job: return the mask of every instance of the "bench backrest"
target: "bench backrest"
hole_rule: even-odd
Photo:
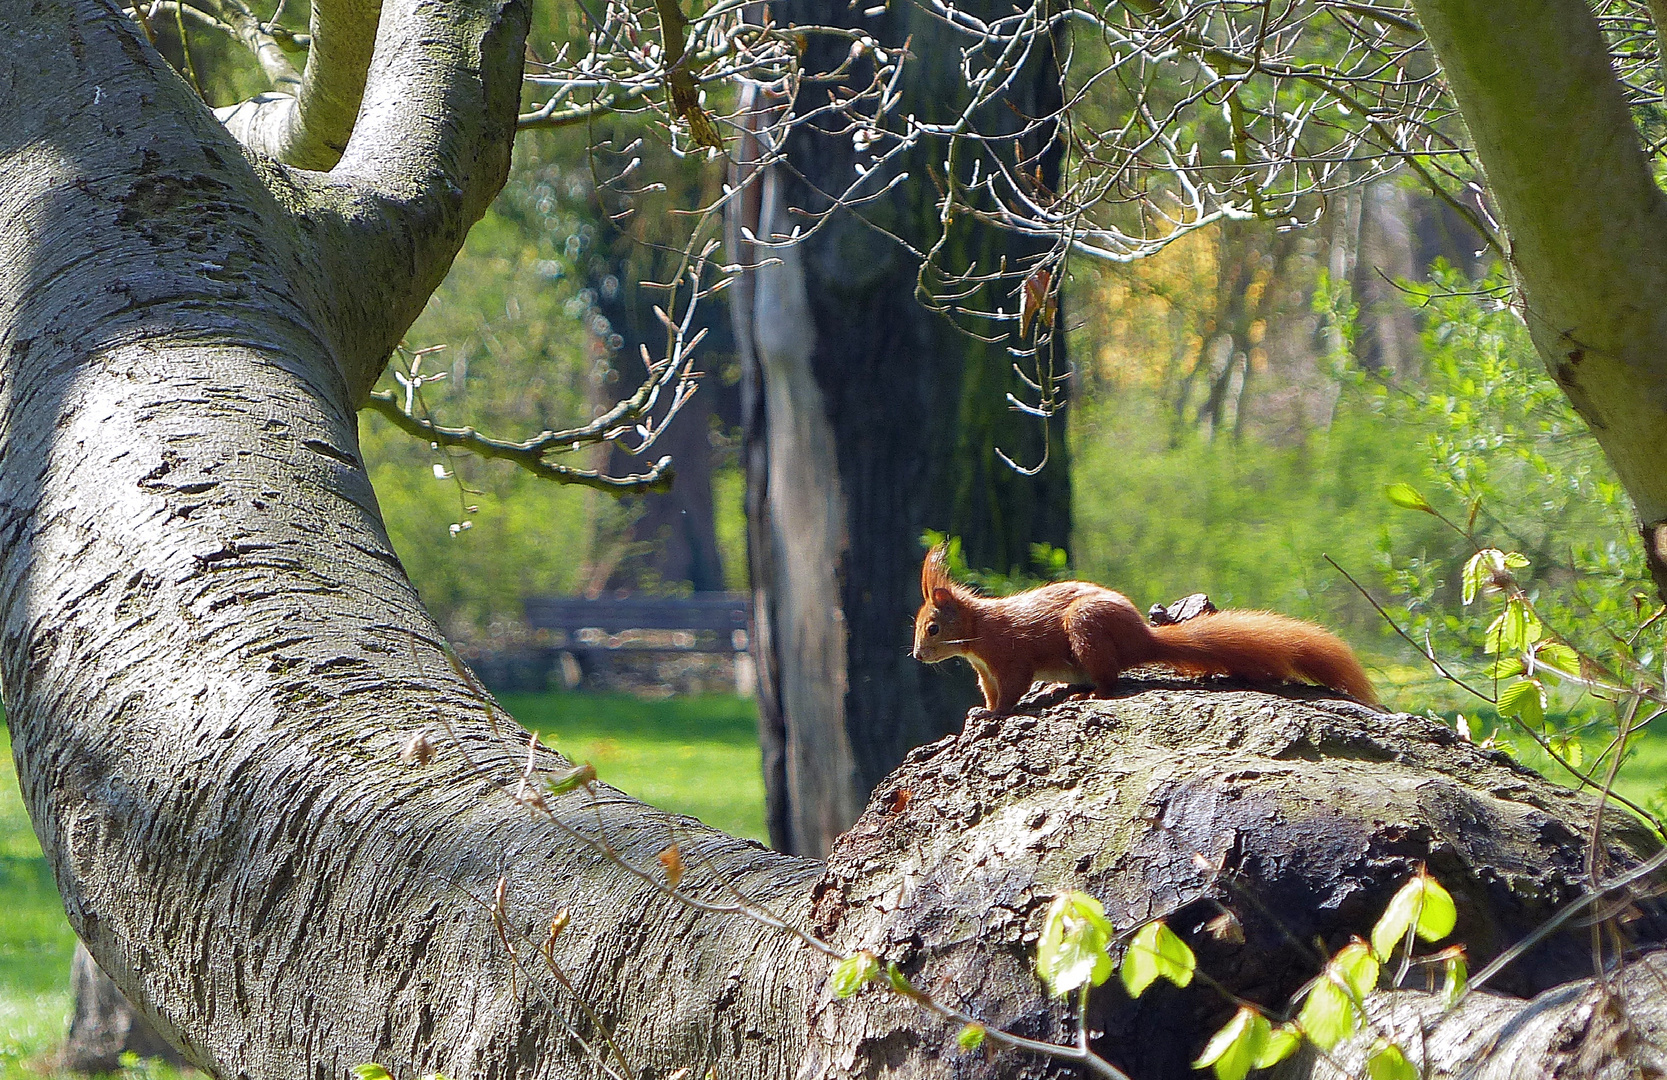
[[[707,592],[686,597],[664,598],[633,596],[596,598],[539,596],[525,598],[524,605],[527,621],[532,628],[562,632],[570,637],[581,630],[598,630],[612,635],[631,630],[669,630],[716,631],[727,642],[734,630],[747,630],[750,599],[745,593]]]

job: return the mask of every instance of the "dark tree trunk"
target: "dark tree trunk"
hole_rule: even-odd
[[[715,423],[736,424],[735,391],[723,384],[722,371],[733,361],[734,350],[726,301],[720,293],[701,302],[692,330],[706,330],[697,366],[706,374],[699,389],[643,458],[632,457],[616,447],[609,457],[608,470],[617,476],[641,471],[664,454],[674,458],[675,478],[671,491],[626,497],[635,512],[629,537],[644,548],[615,566],[606,587],[635,589],[687,583],[696,592],[724,590],[725,574],[716,534],[713,480]],[[590,279],[598,308],[608,321],[610,338],[605,344],[612,354],[609,389],[613,400],[639,386],[646,376],[643,348],[654,361],[664,358],[667,342],[666,330],[654,313],[654,305],[666,308],[668,294],[643,283],[665,281],[676,269],[677,259],[660,257],[661,248],[643,242],[632,234],[601,226],[609,242],[596,257]],[[669,394],[653,413],[656,422],[664,418],[671,405]],[[689,289],[685,278],[678,295],[685,299]]]
[[[753,577],[761,648],[773,650],[759,662],[773,844],[786,851],[820,855],[855,817],[871,789],[910,749],[947,732],[976,697],[969,671],[922,668],[908,655],[924,529],[960,535],[969,564],[1007,572],[1030,567],[1032,544],[1066,545],[1070,523],[1069,471],[1062,414],[1045,424],[1012,411],[1005,395],[1032,396],[1012,373],[1011,340],[980,342],[915,301],[918,262],[884,230],[924,251],[940,228],[933,187],[911,182],[857,212],[842,210],[801,245],[767,252],[733,238],[742,262],[779,257],[732,297],[748,398],[746,442]],[[740,214],[757,236],[788,235],[805,217],[830,209],[825,194],[848,186],[859,158],[850,138],[799,133],[788,148],[793,170],[775,170]],[[914,40],[897,111],[943,121],[966,97],[955,41],[936,20],[912,5],[897,5],[863,26],[886,40]],[[1031,266],[1043,249],[1005,234],[960,223],[948,241],[957,264]],[[1014,87],[1003,122],[1048,114],[1058,103],[1057,73],[1041,58]],[[859,14],[841,1],[819,0],[801,18],[849,25]],[[1022,463],[1050,462],[1038,476],[1024,477],[999,461],[998,448]],[[831,45],[812,43],[808,63],[837,65]],[[921,152],[900,165],[916,176],[929,175],[928,155]],[[1047,169],[1056,165],[1047,138],[1031,138]],[[991,285],[979,302],[993,306],[1004,298]],[[824,90],[807,86],[804,109]]]

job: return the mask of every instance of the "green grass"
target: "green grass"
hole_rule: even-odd
[[[754,704],[735,696],[713,696],[644,701],[624,695],[553,694],[507,695],[502,701],[511,713],[570,758],[593,763],[602,779],[666,810],[690,814],[734,834],[764,839],[762,780]],[[0,1045],[0,1080],[73,1080],[45,1067],[66,1032],[71,1004],[67,976],[75,941],[21,799],[12,765],[8,733],[0,731],[0,911]],[[122,1071],[122,1080],[179,1080],[175,1070],[146,1065]]]
[[[646,701],[623,695],[550,693],[505,695],[501,702],[521,723],[538,732],[542,740],[575,761],[593,763],[601,779],[662,809],[691,815],[733,834],[766,841],[763,788],[754,703],[736,696],[718,695]]]

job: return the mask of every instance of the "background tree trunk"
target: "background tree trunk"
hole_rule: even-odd
[[[821,855],[856,816],[871,789],[913,747],[946,733],[976,696],[969,670],[924,668],[909,657],[924,529],[960,535],[969,564],[1005,572],[1030,569],[1033,543],[1065,547],[1070,532],[1070,485],[1063,413],[1044,425],[1009,408],[1006,393],[1033,396],[1012,374],[1011,340],[980,342],[914,300],[918,263],[888,232],[923,251],[937,234],[939,214],[932,186],[911,182],[855,213],[839,209],[825,226],[795,247],[764,251],[731,235],[742,263],[776,258],[733,296],[746,399],[746,462],[758,646],[762,719],[772,843],[782,850]],[[792,166],[763,180],[755,202],[738,210],[757,236],[783,235],[830,207],[822,192],[841,191],[856,177],[852,140],[800,134],[788,148]],[[885,41],[914,40],[896,111],[944,121],[966,98],[956,38],[915,5],[897,5],[862,25]],[[959,223],[950,239],[956,265],[1022,267],[1045,249],[993,230]],[[1004,123],[1047,114],[1059,104],[1056,72],[1040,57],[1013,89]],[[802,18],[850,26],[861,15],[841,2],[819,0]],[[835,67],[849,45],[814,39],[806,60],[812,70]],[[1050,462],[1038,476],[1023,477],[998,461],[997,447],[1024,463]],[[924,151],[899,165],[922,177],[932,168]],[[1057,165],[1047,139],[1032,137],[1048,171]],[[824,88],[808,86],[799,108],[813,108]],[[1013,302],[989,289],[976,303]]]
[[[732,429],[738,421],[735,389],[724,385],[723,369],[734,361],[731,321],[722,293],[702,301],[692,329],[708,331],[700,347],[699,370],[706,373],[699,390],[683,407],[643,461],[614,447],[606,463],[611,476],[642,471],[664,454],[673,457],[676,479],[670,491],[625,497],[636,514],[631,523],[630,539],[644,545],[641,557],[629,557],[610,574],[606,587],[636,589],[651,585],[687,583],[695,592],[724,590],[725,574],[716,533],[713,480],[715,423]],[[643,282],[665,282],[680,261],[674,249],[667,258],[665,248],[614,228],[603,213],[598,213],[605,243],[594,257],[590,279],[599,309],[618,338],[604,343],[613,356],[608,388],[614,400],[634,390],[647,377],[641,349],[657,360],[666,352],[666,331],[654,313],[654,305],[667,306],[666,291],[644,287]],[[669,397],[654,412],[655,421],[662,419],[671,405]],[[685,278],[678,295],[685,299],[689,288]]]
[[[141,1013],[99,967],[84,945],[78,941],[72,958],[70,978],[74,1004],[69,1031],[58,1058],[59,1066],[70,1071],[84,1073],[110,1073],[119,1070],[123,1054],[132,1053],[141,1058],[159,1058],[175,1065],[185,1064],[179,1052],[159,1035]]]

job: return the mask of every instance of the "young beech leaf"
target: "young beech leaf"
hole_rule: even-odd
[[[1569,735],[1551,740],[1552,749],[1574,768],[1580,768],[1584,762],[1584,753],[1583,744],[1577,735]]]
[[[555,775],[546,780],[545,785],[547,792],[553,795],[567,794],[581,786],[586,786],[596,781],[597,777],[595,768],[588,762],[574,768]]]
[[[1253,1068],[1269,1068],[1290,1056],[1301,1046],[1301,1032],[1292,1024],[1284,1024],[1270,1032],[1266,1044],[1254,1063]]]
[[[1321,1049],[1329,1051],[1357,1030],[1361,1016],[1360,1001],[1376,987],[1380,964],[1366,943],[1357,940],[1338,952],[1311,986],[1296,1020],[1298,1027]]]
[[[1466,563],[1461,574],[1463,604],[1468,605],[1482,592],[1490,581],[1494,570],[1493,557],[1500,553],[1492,549],[1484,549],[1474,554]]]
[[[1524,679],[1507,685],[1500,691],[1496,706],[1501,715],[1518,718],[1526,725],[1537,726],[1544,722],[1545,691],[1539,680]]]
[[[1367,1073],[1369,1080],[1420,1080],[1418,1070],[1408,1061],[1399,1047],[1380,1039],[1374,1046],[1367,1060]]]
[[[1120,972],[1121,979],[1131,997],[1138,998],[1151,983],[1162,976],[1181,988],[1189,985],[1196,967],[1196,959],[1190,947],[1169,929],[1162,920],[1146,923],[1135,935],[1125,953]]]
[[[1464,949],[1460,946],[1454,946],[1443,952],[1445,982],[1443,990],[1444,1003],[1449,1007],[1455,1005],[1468,986],[1468,972]]]
[[[853,995],[864,985],[879,975],[880,967],[878,960],[872,952],[863,949],[836,965],[830,979],[830,987],[837,998],[847,998]]]
[[[1086,984],[1101,985],[1109,976],[1114,967],[1107,951],[1114,931],[1100,902],[1086,893],[1073,891],[1059,894],[1050,905],[1037,948],[1037,972],[1054,996],[1062,996]]]
[[[1580,656],[1573,648],[1558,642],[1546,642],[1539,645],[1533,652],[1533,658],[1537,669],[1549,669],[1556,672],[1579,677],[1580,672]]]
[[[895,992],[910,996],[915,996],[919,993],[895,962],[888,962],[886,969],[886,978],[891,989]]]
[[[1385,494],[1391,503],[1402,508],[1434,514],[1432,507],[1420,493],[1410,485],[1405,483],[1394,483],[1386,486]]]
[[[357,1080],[393,1080],[392,1076],[383,1066],[373,1063],[365,1063],[354,1066],[350,1071]]]
[[[1391,900],[1372,931],[1372,949],[1378,959],[1387,960],[1396,945],[1405,939],[1410,929],[1415,931],[1419,938],[1428,942],[1438,941],[1452,931],[1456,921],[1456,909],[1450,894],[1432,877],[1421,871],[1406,882]]]
[[[986,1030],[983,1025],[976,1023],[967,1023],[960,1031],[957,1036],[957,1044],[961,1049],[971,1051],[981,1046],[984,1040]]]
[[[1198,1059],[1193,1062],[1194,1068],[1211,1067],[1218,1080],[1242,1080],[1265,1052],[1271,1032],[1270,1022],[1257,1011],[1248,1007],[1242,1007],[1232,1019],[1213,1036]]]

